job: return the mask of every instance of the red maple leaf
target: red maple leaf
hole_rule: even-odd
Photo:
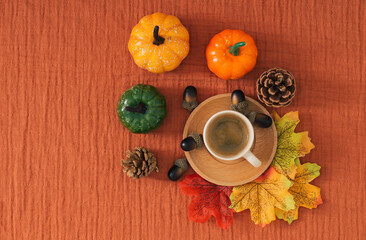
[[[232,191],[232,187],[224,186],[219,186],[206,181],[201,177],[197,174],[193,174],[185,177],[183,181],[179,183],[182,193],[189,196],[194,196],[188,208],[188,216],[191,221],[203,223],[207,221],[212,215],[216,218],[216,222],[217,226],[226,229],[232,224],[233,220],[233,210],[228,207],[231,205],[230,195]]]

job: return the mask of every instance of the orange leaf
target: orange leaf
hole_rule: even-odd
[[[284,211],[280,209],[276,209],[276,216],[280,219],[287,221],[291,225],[292,221],[298,219],[298,209],[300,206],[305,207],[310,209],[315,208],[322,203],[320,192],[320,188],[308,183],[320,175],[320,168],[317,164],[305,163],[302,166],[297,158],[296,162],[298,163],[297,172],[293,181],[293,184],[289,191],[294,197],[295,203],[295,209],[288,211]]]
[[[272,165],[278,172],[287,176],[293,180],[295,176],[296,172],[295,158],[301,157],[310,152],[310,150],[314,148],[314,146],[311,142],[308,136],[308,132],[295,133],[294,131],[297,125],[300,121],[298,115],[298,111],[294,112],[290,112],[284,115],[282,118],[275,112],[272,113],[272,118],[274,119],[277,131],[278,139],[277,151],[273,160]]]
[[[293,184],[284,175],[277,173],[273,167],[270,167],[265,174],[261,176],[254,181],[243,185],[234,187],[230,197],[232,203],[230,207],[231,208],[238,212],[248,209],[250,209],[251,217],[254,222],[263,226],[276,219],[275,214],[275,207],[287,211],[295,208],[295,203],[292,195],[287,191]]]

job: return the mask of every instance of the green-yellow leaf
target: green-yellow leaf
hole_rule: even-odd
[[[298,111],[294,112],[290,112],[284,115],[282,118],[275,112],[272,113],[272,117],[274,120],[276,126],[278,138],[277,150],[275,156],[273,160],[272,165],[278,172],[289,177],[289,178],[294,179],[297,169],[295,162],[295,158],[301,157],[310,152],[310,150],[314,148],[314,146],[311,142],[308,136],[308,132],[295,133],[294,131],[297,125],[300,121],[298,115]]]
[[[286,221],[290,224],[294,220],[298,219],[298,209],[300,206],[305,207],[310,209],[315,208],[322,203],[320,192],[320,188],[308,183],[320,175],[320,168],[317,164],[307,163],[300,165],[298,159],[295,161],[297,165],[297,172],[293,181],[293,185],[290,187],[289,192],[293,195],[295,202],[295,209],[289,211],[285,211],[281,209],[276,208],[275,211],[278,218]]]
[[[295,203],[292,195],[287,190],[292,186],[292,182],[283,175],[276,172],[275,168],[270,167],[265,174],[261,176],[254,181],[243,185],[234,187],[230,196],[231,204],[230,208],[231,208],[238,212],[248,209],[250,209],[251,217],[255,224],[265,225],[276,219],[275,212],[275,207],[284,211],[287,211],[295,208]]]

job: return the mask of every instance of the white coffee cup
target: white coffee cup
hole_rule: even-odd
[[[262,164],[260,160],[250,151],[252,146],[253,146],[254,140],[254,130],[252,125],[248,118],[244,115],[236,111],[228,110],[224,110],[226,111],[221,111],[215,114],[209,119],[205,125],[203,133],[203,137],[205,144],[206,147],[210,154],[211,154],[216,158],[220,160],[229,161],[238,160],[236,159],[244,158],[252,165],[257,168]],[[207,131],[209,126],[213,123],[213,121],[222,116],[223,115],[232,115],[237,117],[241,119],[242,124],[247,128],[248,132],[248,141],[247,143],[239,153],[233,156],[227,157],[223,157],[216,154],[214,150],[209,146],[208,135]]]

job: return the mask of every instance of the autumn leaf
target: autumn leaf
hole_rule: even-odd
[[[305,207],[310,209],[315,208],[322,203],[320,192],[320,188],[308,183],[320,175],[319,171],[321,167],[316,164],[306,163],[301,166],[298,158],[295,162],[297,166],[297,172],[293,181],[293,185],[290,187],[289,192],[293,195],[295,203],[295,209],[288,211],[284,211],[280,209],[275,210],[277,218],[287,221],[290,225],[293,221],[298,219],[298,210],[300,206]]]
[[[300,121],[298,116],[298,112],[290,112],[284,115],[282,118],[274,111],[272,114],[272,118],[273,118],[276,126],[278,139],[277,150],[274,158],[272,162],[272,166],[280,173],[287,176],[292,179],[294,179],[296,173],[296,169],[295,158],[301,157],[310,152],[310,150],[314,148],[314,146],[311,142],[308,136],[308,132],[295,133],[294,131],[297,125]]]
[[[230,207],[237,212],[239,212],[250,208],[251,218],[256,224],[265,225],[276,219],[275,212],[275,207],[282,210],[287,211],[295,208],[295,203],[292,195],[287,190],[292,186],[292,182],[283,175],[276,172],[275,168],[271,167],[261,176],[252,182],[239,186],[234,187],[230,197],[232,203]]]
[[[233,210],[228,207],[231,203],[229,197],[232,191],[232,187],[223,186],[219,186],[208,182],[201,177],[197,174],[193,174],[185,177],[185,179],[181,182],[179,184],[183,194],[190,196],[194,196],[188,208],[188,216],[191,221],[203,223],[206,222],[213,215],[216,219],[216,225],[221,228],[226,229],[232,224],[233,220]]]

